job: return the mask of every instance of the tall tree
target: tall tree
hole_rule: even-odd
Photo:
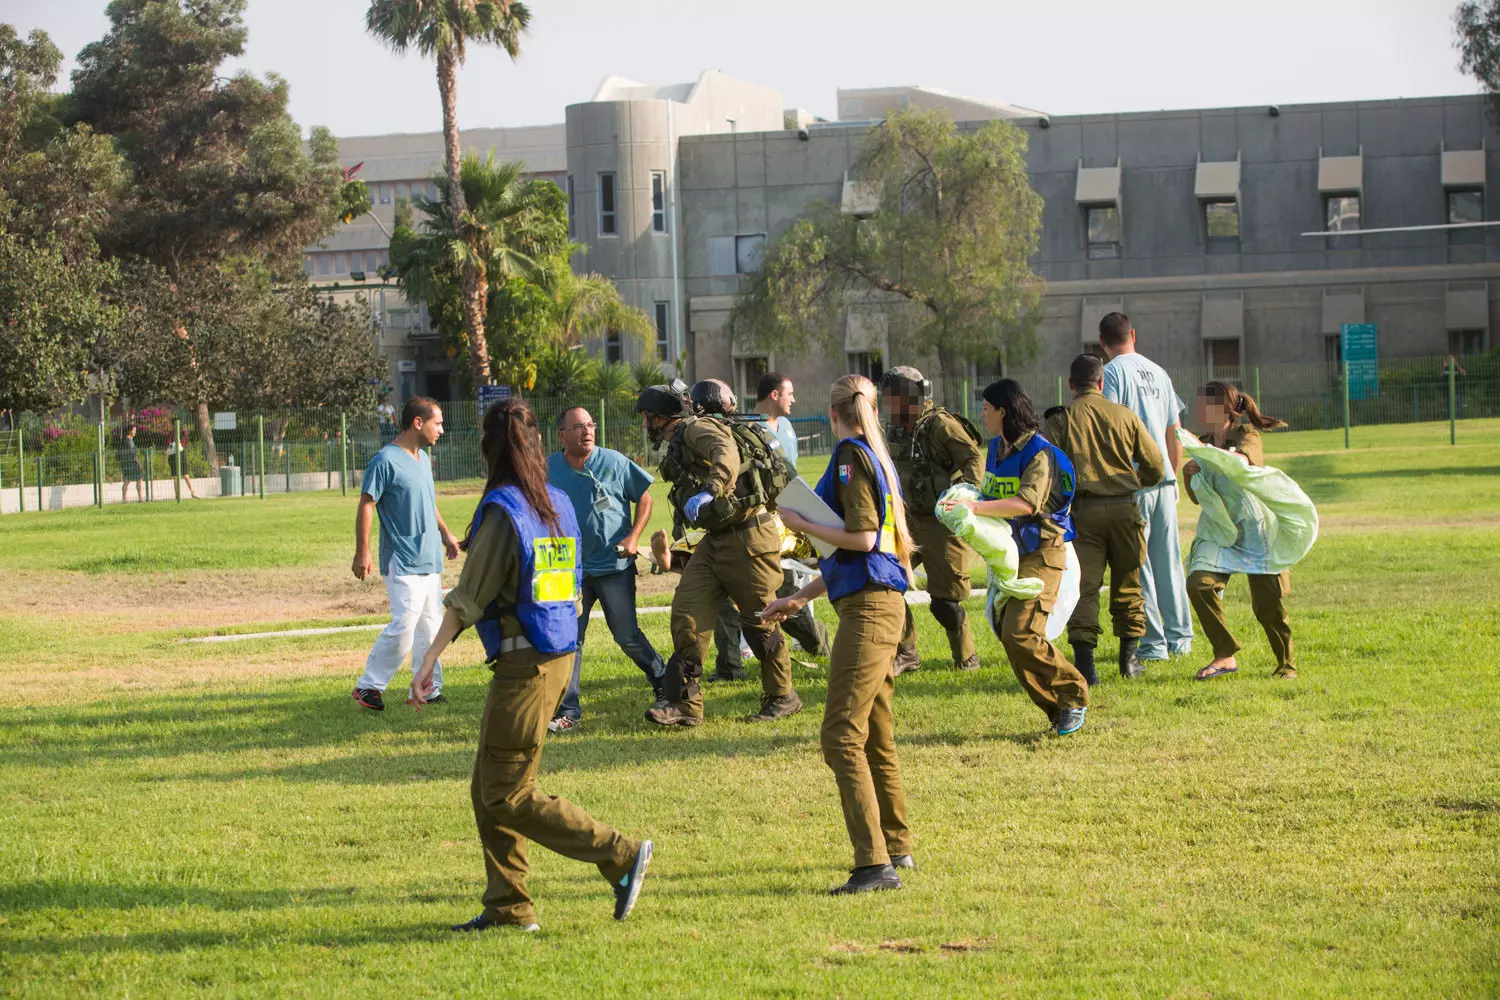
[[[1455,44],[1460,53],[1460,70],[1480,81],[1489,97],[1492,116],[1500,121],[1500,0],[1470,0],[1459,5],[1454,14]]]
[[[457,118],[457,68],[465,62],[468,43],[492,44],[502,48],[513,60],[519,55],[520,37],[530,24],[530,10],[518,0],[373,0],[366,14],[366,29],[401,55],[414,48],[423,56],[435,57],[443,120],[446,178],[452,198],[453,223],[460,233],[477,220],[471,219],[461,179],[461,151]],[[491,382],[484,332],[487,292],[482,286],[484,276],[473,259],[458,261],[463,307],[463,334],[468,346],[471,373],[477,385]]]
[[[341,177],[334,140],[325,130],[313,129],[309,155],[287,110],[287,85],[273,74],[263,82],[244,72],[226,80],[219,74],[223,61],[242,55],[247,34],[242,19],[246,0],[112,0],[107,9],[111,30],[81,52],[69,102],[70,118],[116,137],[133,179],[102,237],[103,247],[138,274],[164,276],[167,294],[148,294],[135,304],[134,316],[182,342],[188,394],[207,458],[216,463],[208,405],[214,388],[207,343],[200,344],[195,318],[206,324],[220,314],[237,276],[259,266],[290,280],[300,271],[300,251],[336,227]]]
[[[1039,246],[1042,200],[1030,186],[1025,164],[1026,134],[1003,121],[990,122],[974,133],[964,132],[940,112],[896,112],[868,134],[853,173],[871,199],[869,213],[850,214],[824,202],[810,206],[770,248],[731,313],[731,336],[795,355],[825,349],[841,353],[842,319],[852,309],[876,309],[884,316],[891,353],[917,357],[935,354],[944,373],[956,375],[962,362],[1001,357],[1013,362],[1026,360],[1035,352],[1035,326],[1044,284],[1028,262]]]
[[[497,162],[491,152],[484,160],[471,153],[462,160],[459,187],[454,189],[446,177],[436,177],[437,199],[417,194],[412,203],[423,219],[413,228],[411,211],[399,211],[391,246],[391,270],[409,301],[425,303],[440,332],[451,340],[465,341],[470,350],[469,372],[477,384],[487,384],[491,367],[484,323],[480,323],[478,347],[483,359],[483,378],[473,358],[466,275],[474,275],[473,288],[480,294],[482,311],[489,312],[493,290],[516,278],[535,285],[546,284],[549,267],[567,266],[566,198],[552,181],[523,181],[521,162]]]

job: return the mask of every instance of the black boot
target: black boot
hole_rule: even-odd
[[[1146,670],[1137,656],[1138,638],[1121,638],[1120,643],[1119,656],[1118,660],[1121,677],[1133,679],[1143,677]]]
[[[1071,646],[1075,666],[1083,676],[1090,688],[1097,686],[1099,682],[1094,660],[1095,646],[1090,644],[1075,643]]]
[[[894,867],[890,864],[856,868],[852,870],[849,880],[845,884],[829,891],[833,895],[854,894],[874,891],[903,888],[902,882]]]

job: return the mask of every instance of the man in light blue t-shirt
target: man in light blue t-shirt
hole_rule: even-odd
[[[378,512],[380,545],[379,566],[390,599],[391,621],[376,640],[352,695],[356,703],[367,709],[383,711],[383,692],[410,653],[414,669],[420,663],[444,619],[442,576],[444,555],[458,557],[458,540],[451,534],[437,509],[430,457],[423,449],[432,447],[443,433],[442,409],[429,397],[415,397],[407,401],[401,415],[401,431],[371,459],[364,472],[356,521],[356,550],[351,570],[361,582],[373,571],[369,540],[371,524]],[[440,664],[432,681],[437,702],[443,702]]]
[[[1182,447],[1175,434],[1184,405],[1165,370],[1136,352],[1136,334],[1126,315],[1114,311],[1100,320],[1099,341],[1110,360],[1104,368],[1102,393],[1107,399],[1125,406],[1138,414],[1167,461],[1166,474],[1159,484],[1140,490],[1135,497],[1145,524],[1147,555],[1140,574],[1148,628],[1137,652],[1140,660],[1165,660],[1170,655],[1190,654],[1193,631],[1182,560],[1177,517],[1178,493],[1176,475],[1182,459]]]
[[[571,680],[548,728],[553,733],[574,729],[581,718],[581,669],[584,641],[590,614],[596,601],[602,606],[605,620],[616,642],[645,675],[659,703],[666,665],[639,627],[636,612],[635,556],[640,535],[652,514],[652,498],[647,491],[654,477],[620,452],[595,445],[596,426],[590,413],[581,406],[565,410],[558,419],[558,432],[563,448],[548,459],[548,482],[568,495],[580,525],[582,556],[582,610],[578,627],[578,646]]]

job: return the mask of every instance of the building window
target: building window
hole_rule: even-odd
[[[1448,330],[1448,353],[1455,356],[1471,356],[1485,353],[1485,330],[1481,329]]]
[[[575,227],[576,203],[574,179],[572,175],[568,175],[566,179],[566,188],[568,208],[568,231],[570,239],[575,236]]]
[[[742,357],[733,359],[735,390],[740,399],[753,398],[762,376],[770,370],[768,357]]]
[[[379,191],[379,200],[381,204],[389,204],[391,201],[391,184],[382,182],[378,185]]]
[[[665,173],[660,171],[652,171],[651,176],[652,220],[652,228],[654,232],[661,233],[667,232],[667,219],[665,207]]]
[[[1361,208],[1359,195],[1333,195],[1325,198],[1325,230],[1331,232],[1353,232],[1361,229]]]
[[[1448,214],[1447,222],[1453,224],[1474,223],[1483,221],[1483,194],[1481,190],[1472,189],[1468,190],[1451,190],[1447,192]]]
[[[334,265],[334,275],[344,275],[348,273],[348,268],[347,255],[343,253],[335,254]]]
[[[883,373],[882,356],[880,352],[860,352],[846,354],[847,370],[851,373],[863,375],[879,386]]]
[[[1209,201],[1204,204],[1206,232],[1209,239],[1238,239],[1240,235],[1239,215],[1237,202],[1233,200]]]
[[[406,182],[397,182],[393,185],[395,197],[398,201],[409,201],[410,197],[409,189]]]
[[[620,332],[612,330],[606,333],[605,340],[605,362],[611,364],[620,362],[622,358],[622,338]]]
[[[670,337],[669,333],[670,303],[663,301],[655,302],[654,315],[655,320],[657,357],[659,361],[668,361],[670,353]]]
[[[760,266],[766,239],[765,234],[735,236],[736,274],[747,274],[752,272]]]
[[[600,211],[600,235],[617,235],[617,223],[616,206],[615,173],[611,172],[599,173]]]
[[[1114,205],[1102,205],[1086,207],[1087,245],[1087,255],[1090,260],[1113,259],[1120,257],[1120,228],[1118,207]]]
[[[330,272],[330,259],[331,255],[326,253],[316,254],[317,258],[317,267],[319,276],[328,276]]]
[[[1205,362],[1211,369],[1215,377],[1227,376],[1232,378],[1237,375],[1240,364],[1240,342],[1238,338],[1204,340]]]
[[[308,276],[313,276],[315,269],[315,264],[314,255],[304,255],[304,274]]]

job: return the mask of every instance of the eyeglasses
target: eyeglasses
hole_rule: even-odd
[[[572,432],[581,430],[594,431],[597,426],[594,422],[587,422],[585,423],[576,423],[563,428],[564,431]]]

